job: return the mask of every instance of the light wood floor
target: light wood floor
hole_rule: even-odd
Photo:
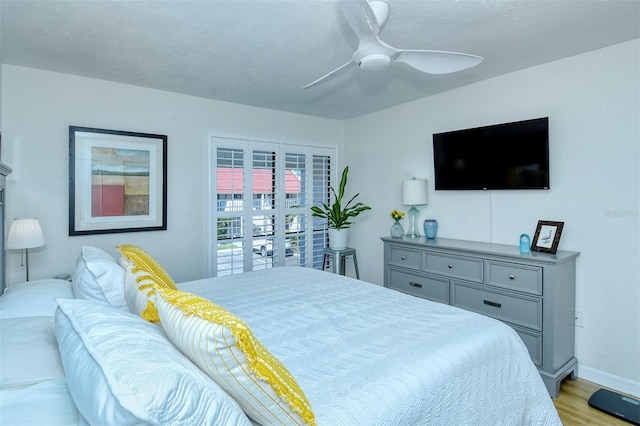
[[[593,393],[604,387],[594,383],[579,378],[575,380],[566,379],[562,382],[559,396],[553,401],[562,421],[564,426],[584,426],[588,425],[601,426],[628,426],[631,424],[593,408],[588,405],[588,400]]]

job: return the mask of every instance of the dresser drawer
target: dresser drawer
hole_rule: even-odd
[[[392,246],[389,246],[389,264],[419,270],[421,269],[421,252],[417,250],[410,249]]]
[[[389,269],[390,277],[389,288],[393,289],[419,297],[447,304],[449,303],[449,280],[444,278],[418,275],[395,269]]]
[[[536,330],[542,331],[542,299],[524,296],[518,297],[469,286],[456,282],[452,282],[452,286],[451,305],[473,311],[507,322]]]
[[[542,334],[537,332],[536,332],[516,326],[512,326],[523,342],[527,348],[527,349],[534,364],[539,367],[543,367],[542,340]]]
[[[486,284],[499,287],[538,295],[542,295],[543,286],[542,283],[542,267],[519,265],[490,260],[486,260]]]
[[[483,283],[483,260],[478,258],[457,256],[444,255],[427,252],[425,255],[425,266],[427,271],[448,276]]]

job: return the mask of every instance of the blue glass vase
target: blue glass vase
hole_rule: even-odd
[[[433,219],[426,219],[424,222],[424,230],[426,238],[430,239],[434,239],[436,236],[438,227],[438,223],[437,220]]]

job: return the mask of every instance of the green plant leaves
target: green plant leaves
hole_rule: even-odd
[[[347,166],[343,170],[338,193],[331,186],[330,188],[335,200],[331,206],[325,203],[322,204],[322,209],[318,206],[311,206],[312,216],[326,219],[330,228],[339,229],[344,229],[349,228],[352,223],[349,219],[357,216],[364,211],[372,208],[360,202],[351,206],[351,203],[359,196],[359,192],[349,200],[343,208],[342,203],[347,182],[349,167]]]

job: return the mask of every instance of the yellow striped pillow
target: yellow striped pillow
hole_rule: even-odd
[[[159,320],[156,308],[149,297],[154,294],[156,288],[165,288],[176,289],[175,284],[169,275],[155,259],[139,247],[132,245],[120,245],[116,247],[121,254],[120,264],[125,270],[125,296],[130,311],[148,321],[153,322],[158,322]]]
[[[128,245],[126,244],[117,246],[118,251],[134,265],[133,273],[140,271],[146,272],[156,283],[163,287],[174,289],[176,289],[175,283],[169,275],[159,263],[151,256],[139,247],[134,245]]]
[[[125,297],[130,312],[136,315],[140,315],[145,320],[156,323],[159,322],[157,310],[154,303],[150,298],[155,292],[158,285],[151,276],[142,271],[138,270],[135,274],[131,271],[136,267],[122,255],[118,263],[125,269],[124,290]]]
[[[265,348],[253,334],[247,324],[225,309],[196,295],[171,289],[161,288],[154,294],[161,324],[170,340],[198,366],[235,399],[249,417],[263,425],[315,425],[315,416],[305,395],[286,367]]]

